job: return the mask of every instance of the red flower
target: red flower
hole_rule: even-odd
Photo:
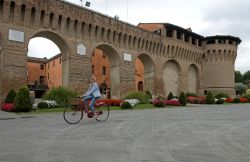
[[[243,103],[247,103],[248,102],[248,98],[240,98],[240,102]]]
[[[179,106],[181,106],[180,101],[178,100],[166,100],[164,101],[165,105]]]
[[[234,99],[230,98],[226,98],[225,101],[225,102],[229,103],[233,103]]]
[[[103,102],[110,106],[120,106],[120,105],[123,101],[124,100],[120,100],[108,99],[99,99],[101,100],[97,100],[96,104],[97,103]]]
[[[13,103],[4,103],[1,107],[1,109],[2,111],[11,112],[15,110],[15,108]]]

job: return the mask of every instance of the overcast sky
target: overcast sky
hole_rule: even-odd
[[[136,25],[141,22],[143,23],[150,22],[159,22],[170,23],[185,28],[191,27],[193,32],[197,33],[204,36],[219,35],[232,35],[241,38],[242,42],[239,47],[238,54],[235,65],[235,69],[244,72],[250,69],[250,46],[250,0],[172,0],[88,0],[91,4],[90,9],[106,14],[112,17],[118,15],[120,20]],[[54,45],[56,47],[46,48],[50,50],[40,49],[41,43],[48,44],[47,46],[54,46],[46,40],[34,38],[29,44],[29,56],[48,57],[48,58],[60,52],[58,48]],[[81,5],[81,0],[67,0],[76,4]],[[87,0],[82,0],[83,7],[86,1]]]

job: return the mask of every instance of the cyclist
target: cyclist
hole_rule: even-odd
[[[89,88],[87,92],[82,95],[85,106],[89,107],[91,111],[89,117],[95,117],[93,116],[97,117],[99,115],[95,113],[95,110],[94,105],[97,99],[101,97],[101,96],[98,84],[96,82],[96,78],[93,74],[91,77],[91,83]],[[90,104],[88,106],[88,100],[91,100]]]

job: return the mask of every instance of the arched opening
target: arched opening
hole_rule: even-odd
[[[138,91],[143,91],[143,82],[141,81],[139,81],[137,87],[138,87]]]
[[[146,54],[141,54],[136,58],[135,65],[135,71],[136,69],[135,76],[135,80],[137,88],[136,89],[140,91],[147,90],[151,92],[151,94],[155,94],[155,88],[154,83],[155,77],[154,79],[155,73],[155,66],[153,61],[150,56],[149,56]]]
[[[4,0],[1,0],[0,3],[0,18],[2,18],[4,5]]]
[[[181,72],[179,64],[176,61],[172,60],[167,62],[166,62],[163,69],[163,74],[164,88],[165,94],[167,97],[169,93],[172,92],[174,96],[180,95],[179,94],[179,89],[181,82]]]
[[[46,90],[57,87],[62,86],[68,86],[68,69],[69,63],[65,56],[68,55],[68,47],[65,41],[58,35],[54,33],[47,31],[43,31],[45,32],[40,32],[34,35],[30,40],[28,45],[27,70],[27,85],[31,90],[35,91],[35,97],[40,98]]]
[[[199,92],[198,91],[198,68],[194,65],[190,65],[190,67],[188,69],[188,92],[195,93]]]
[[[118,54],[116,50],[112,47],[108,45],[104,44],[98,46],[93,50],[92,57],[92,73],[96,76],[98,84],[102,86],[99,88],[102,88],[105,86],[105,92],[103,88],[103,91],[103,98],[108,98],[119,99],[120,97],[120,66],[120,59]]]
[[[9,19],[12,20],[13,20],[15,11],[15,2],[13,1],[11,1],[10,6]]]

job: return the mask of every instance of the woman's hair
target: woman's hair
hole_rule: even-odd
[[[93,74],[91,77],[94,81],[95,83],[97,81],[95,76]]]

